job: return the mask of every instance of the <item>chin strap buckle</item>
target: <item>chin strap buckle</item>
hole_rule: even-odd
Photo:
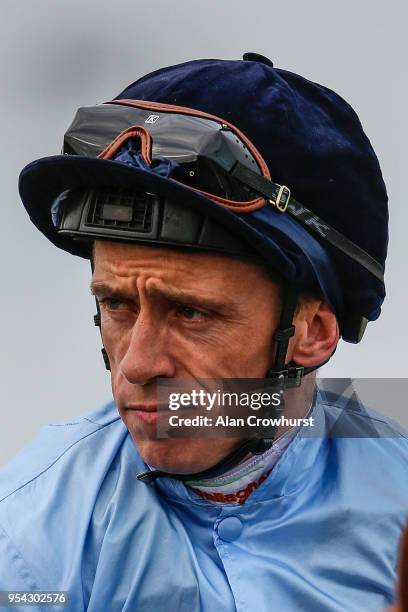
[[[283,369],[278,371],[274,370],[269,370],[267,373],[267,378],[274,380],[281,381],[281,386],[282,390],[286,388],[290,388],[299,387],[301,384],[302,378],[305,370],[304,366],[299,366],[295,364],[290,363]]]

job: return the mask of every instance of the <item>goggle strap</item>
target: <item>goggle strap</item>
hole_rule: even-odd
[[[331,226],[314,213],[298,202],[291,196],[288,188],[275,183],[256,173],[239,162],[236,162],[229,172],[232,176],[255,192],[264,197],[281,212],[286,212],[306,227],[307,230],[321,238],[360,264],[380,281],[384,283],[384,267],[367,252]],[[282,202],[282,193],[286,199]]]

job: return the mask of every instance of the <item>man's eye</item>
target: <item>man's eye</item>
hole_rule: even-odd
[[[186,319],[193,320],[201,320],[205,318],[205,313],[197,309],[190,307],[184,306],[180,306],[178,309],[178,314]]]
[[[116,310],[114,311],[120,310],[129,309],[129,305],[121,300],[112,298],[105,298],[100,301],[100,305],[105,308],[109,310]]]

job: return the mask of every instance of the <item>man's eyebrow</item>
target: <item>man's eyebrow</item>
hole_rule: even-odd
[[[191,306],[203,307],[206,308],[221,311],[231,310],[232,305],[225,301],[214,297],[206,297],[198,295],[194,292],[190,292],[182,289],[178,289],[168,286],[164,287],[160,286],[160,287],[151,284],[148,289],[148,293],[151,295],[157,295],[163,297],[167,300]]]
[[[134,299],[133,295],[125,291],[118,289],[116,289],[110,285],[102,281],[92,281],[90,285],[90,290],[92,295],[96,297],[100,297],[109,295],[111,297],[129,299]]]
[[[211,297],[207,297],[201,296],[196,293],[167,286],[166,287],[160,286],[150,285],[147,291],[149,295],[156,295],[171,301],[186,305],[201,307],[207,308],[211,310],[217,310],[221,312],[231,312],[233,309],[233,305],[223,300]],[[126,291],[115,288],[102,281],[92,281],[90,287],[91,293],[97,297],[109,296],[117,299],[119,298],[133,300],[135,296]]]

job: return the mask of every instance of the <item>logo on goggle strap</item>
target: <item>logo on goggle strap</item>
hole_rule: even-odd
[[[159,115],[155,115],[151,114],[145,121],[145,123],[152,124],[156,122],[159,118],[160,117]]]

